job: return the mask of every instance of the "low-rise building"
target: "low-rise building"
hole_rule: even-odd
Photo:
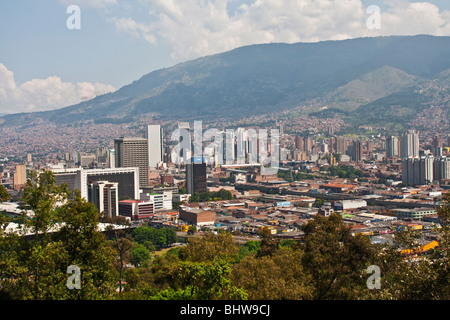
[[[334,209],[337,211],[362,208],[364,207],[367,207],[367,202],[364,200],[342,200],[334,202]]]
[[[133,220],[137,220],[152,217],[154,214],[154,207],[153,202],[149,201],[141,200],[123,200],[119,202],[119,212],[121,216],[129,217]]]
[[[172,210],[172,192],[170,191],[165,191],[161,193],[141,193],[140,196],[140,200],[144,200],[148,201],[153,202],[155,211],[166,210]]]
[[[399,209],[395,209],[394,212],[397,218],[402,219],[422,220],[425,217],[430,215],[434,215],[436,214],[436,210],[432,208],[403,208]]]
[[[185,206],[180,206],[179,213],[179,219],[183,220],[196,226],[200,226],[213,225],[216,223],[216,213],[213,211],[187,207]]]

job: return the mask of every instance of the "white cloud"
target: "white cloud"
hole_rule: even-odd
[[[144,23],[139,23],[130,18],[122,18],[118,19],[116,18],[112,18],[111,21],[115,24],[116,28],[119,32],[124,32],[132,35],[136,37],[141,37],[152,44],[156,44],[156,39],[152,32],[153,28],[149,25],[143,24]]]
[[[411,3],[406,0],[386,1],[385,11],[381,11],[381,30],[369,29],[366,22],[369,16],[361,0],[254,0],[248,4],[241,4],[234,13],[228,12],[227,7],[233,0],[140,0],[150,8],[148,22],[137,22],[132,18],[113,19],[118,31],[126,32],[134,36],[140,37],[155,45],[160,41],[171,48],[172,58],[178,61],[230,50],[240,46],[258,43],[279,42],[312,42],[326,40],[340,40],[358,37],[400,34],[417,34],[450,35],[450,11],[443,11],[430,2],[419,2]]]
[[[427,2],[420,2],[410,3],[404,0],[399,1],[394,1],[386,12],[382,12],[381,19],[382,27],[380,31],[383,35],[391,35],[398,34],[405,35],[426,34],[430,34],[438,36],[446,36],[450,35],[450,11],[442,11],[434,4]]]
[[[91,99],[99,95],[115,91],[114,87],[110,85],[98,83],[80,82],[76,83],[64,82],[58,77],[52,76],[45,79],[34,79],[25,82],[19,85],[15,83],[14,73],[7,68],[4,64],[0,63],[0,113],[7,113],[30,112],[50,110],[60,108],[78,103],[82,101]]]
[[[74,5],[78,5],[81,8],[91,7],[96,8],[102,8],[108,6],[108,5],[117,4],[117,0],[60,0],[60,3],[66,6]]]

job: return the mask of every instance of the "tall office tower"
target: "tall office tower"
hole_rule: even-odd
[[[434,174],[433,170],[434,158],[432,155],[427,155],[429,156],[424,156],[420,158],[421,171],[420,172],[420,184],[429,184],[433,182],[434,180]]]
[[[250,129],[248,131],[248,150],[247,163],[251,164],[258,163],[259,159],[259,153],[258,155],[259,149],[259,145],[258,147],[259,141],[258,134],[256,130]]]
[[[295,148],[296,150],[300,150],[303,151],[304,149],[304,142],[302,137],[300,136],[296,136],[295,139]]]
[[[18,191],[25,186],[27,179],[28,174],[28,170],[27,166],[24,164],[22,165],[18,165],[15,167],[15,171],[13,177],[13,184],[14,190]]]
[[[362,158],[363,149],[361,141],[357,140],[355,140],[354,142],[353,140],[350,150],[350,154],[352,161],[359,162],[363,159]]]
[[[406,184],[415,185],[425,185],[431,183],[434,179],[434,171],[433,173],[434,165],[434,158],[431,154],[430,155],[420,157],[420,158],[411,156],[407,158],[403,158],[402,163],[402,182]]]
[[[139,183],[142,188],[148,185],[148,146],[147,139],[143,138],[126,138],[122,137],[114,140],[114,148],[116,152],[116,167],[135,167],[139,168]]]
[[[332,153],[336,152],[336,138],[334,137],[330,137],[329,142],[329,146],[330,152],[334,152]]]
[[[245,164],[246,162],[248,151],[248,134],[246,130],[242,128],[238,128],[236,131],[236,163],[239,164]]]
[[[436,135],[433,139],[432,144],[433,147],[436,148],[438,147],[443,148],[444,144],[444,142],[443,138],[440,137]]]
[[[75,151],[73,151],[70,155],[71,159],[75,162],[73,163],[79,163],[80,161],[80,156],[79,152]]]
[[[115,149],[112,149],[108,150],[108,162],[109,168],[115,168],[116,162],[115,157],[116,159],[115,153]]]
[[[326,140],[323,140],[320,145],[320,151],[325,154],[327,154],[329,151],[329,145],[324,141]]]
[[[171,153],[172,161],[177,164],[188,163],[190,158],[192,157],[192,144],[191,131],[189,122],[178,122],[178,127],[177,129],[179,133],[178,140],[178,145],[173,149]]]
[[[350,147],[350,142],[347,138],[343,137],[336,137],[336,146],[335,151],[338,153],[342,155],[346,155],[348,150],[349,145]]]
[[[89,190],[88,201],[94,204],[98,208],[99,213],[103,212],[107,213],[107,217],[115,217],[119,214],[118,199],[118,183],[105,181],[96,181],[89,184],[88,188]]]
[[[444,145],[444,139],[436,135],[433,139],[432,142],[432,153],[436,156],[442,156],[443,149]]]
[[[388,136],[386,140],[386,157],[388,158],[392,157],[399,156],[399,151],[398,147],[399,143],[398,142],[398,138],[394,136]]]
[[[307,137],[304,141],[304,151],[308,153],[312,151],[313,143],[313,141],[311,137]]]
[[[192,195],[196,192],[198,193],[202,193],[207,191],[207,182],[206,167],[206,163],[201,159],[192,158],[192,162],[186,165],[186,185],[187,193]]]
[[[224,159],[224,164],[229,165],[234,164],[236,151],[235,153],[235,132],[232,130],[229,130],[225,131],[225,137],[223,142],[224,152],[223,151]]]
[[[101,146],[96,149],[96,159],[98,163],[106,163],[107,161],[107,154],[108,150],[107,147],[103,146]]]
[[[145,136],[148,141],[148,163],[150,168],[157,168],[159,164],[163,161],[163,130],[160,125],[148,125]]]
[[[419,135],[418,131],[414,130],[408,130],[403,134],[401,142],[401,157],[418,157],[419,155]]]
[[[450,179],[450,158],[442,156],[440,157],[435,157],[433,170],[434,176],[434,180],[443,180]]]

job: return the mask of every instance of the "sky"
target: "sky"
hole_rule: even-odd
[[[280,42],[289,43],[348,39],[362,37],[427,34],[439,36],[450,36],[450,1],[444,0],[198,0],[0,0],[0,114],[51,110],[75,104],[118,89],[155,70],[170,67],[178,63],[252,44]],[[72,11],[72,5],[77,5],[78,11]]]

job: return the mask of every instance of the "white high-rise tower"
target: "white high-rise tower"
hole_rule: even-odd
[[[159,163],[163,162],[163,130],[160,125],[148,125],[145,136],[148,141],[148,164],[150,168],[157,168]]]
[[[418,131],[414,130],[408,130],[403,134],[401,142],[401,156],[405,158],[410,157],[419,157],[419,135]]]

